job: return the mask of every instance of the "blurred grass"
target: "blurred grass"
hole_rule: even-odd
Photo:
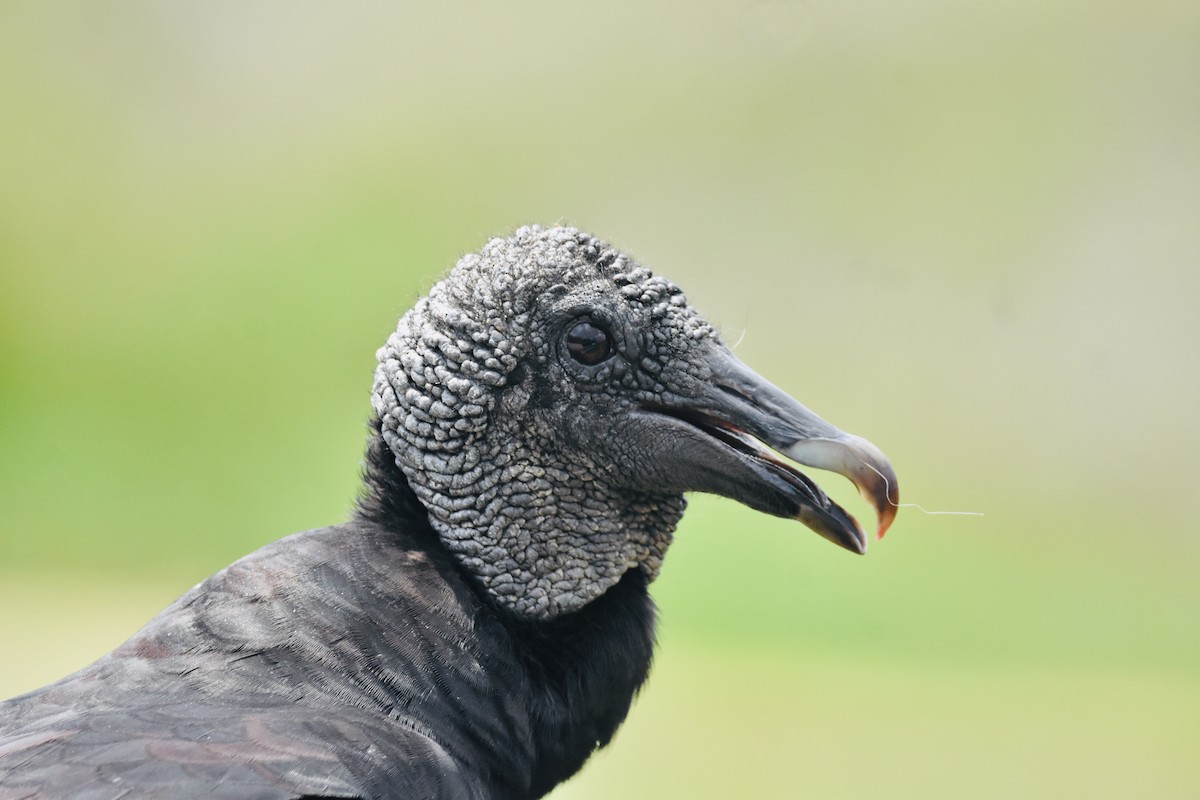
[[[979,7],[929,0],[907,4],[795,2],[566,8],[551,4],[406,6],[201,3],[4,4],[0,16],[0,268],[0,696],[30,689],[80,666],[115,645],[191,583],[267,540],[343,518],[355,492],[373,354],[400,314],[461,253],[522,222],[568,220],[608,237],[682,284],[751,364],[830,420],[881,445],[897,465],[907,498],[932,509],[983,511],[984,517],[925,516],[910,508],[866,560],[845,556],[798,526],[697,497],[655,591],[663,611],[663,648],[651,682],[615,744],[555,797],[629,796],[1194,797],[1200,790],[1194,751],[1200,736],[1200,550],[1190,504],[1200,466],[1200,225],[1200,10],[1184,1],[1100,6],[1075,0]]]

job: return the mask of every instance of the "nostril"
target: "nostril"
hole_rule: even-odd
[[[715,385],[721,392],[727,395],[746,402],[754,403],[754,399],[739,389],[734,385],[718,381]]]

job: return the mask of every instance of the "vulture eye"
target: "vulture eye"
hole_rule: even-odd
[[[608,358],[612,353],[612,347],[610,337],[607,331],[590,322],[578,322],[569,331],[566,338],[567,349],[573,359],[582,364],[590,366],[598,364]]]

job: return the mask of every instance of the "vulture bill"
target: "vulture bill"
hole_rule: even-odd
[[[540,797],[577,771],[593,751],[609,742],[647,676],[654,642],[655,611],[647,589],[657,575],[689,492],[714,492],[771,515],[795,519],[841,547],[863,554],[869,539],[857,522],[789,461],[840,473],[851,480],[877,510],[880,537],[895,517],[898,497],[895,472],[877,446],[830,425],[740,362],[675,286],[594,237],[572,228],[530,226],[467,255],[406,314],[378,353],[361,499],[347,523],[288,536],[230,565],[189,591],[113,652],[61,681],[0,704],[0,800],[395,798],[515,799]]]

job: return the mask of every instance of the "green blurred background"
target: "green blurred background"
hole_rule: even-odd
[[[804,529],[713,498],[695,498],[655,592],[663,613],[660,659],[617,741],[552,797],[1101,798],[1200,797],[1200,547],[1191,508],[1200,468],[1200,6],[1194,2],[750,2],[695,4],[257,3],[163,0],[141,3],[4,2],[0,18],[0,696],[63,676],[113,647],[192,583],[266,541],[344,518],[355,494],[374,353],[405,309],[461,254],[523,222],[570,222],[604,236],[683,285],[749,363],[837,425],[873,439],[897,464],[907,501],[985,516],[927,516],[909,508],[865,560],[837,550]],[[867,512],[840,481],[823,478],[853,510]]]

